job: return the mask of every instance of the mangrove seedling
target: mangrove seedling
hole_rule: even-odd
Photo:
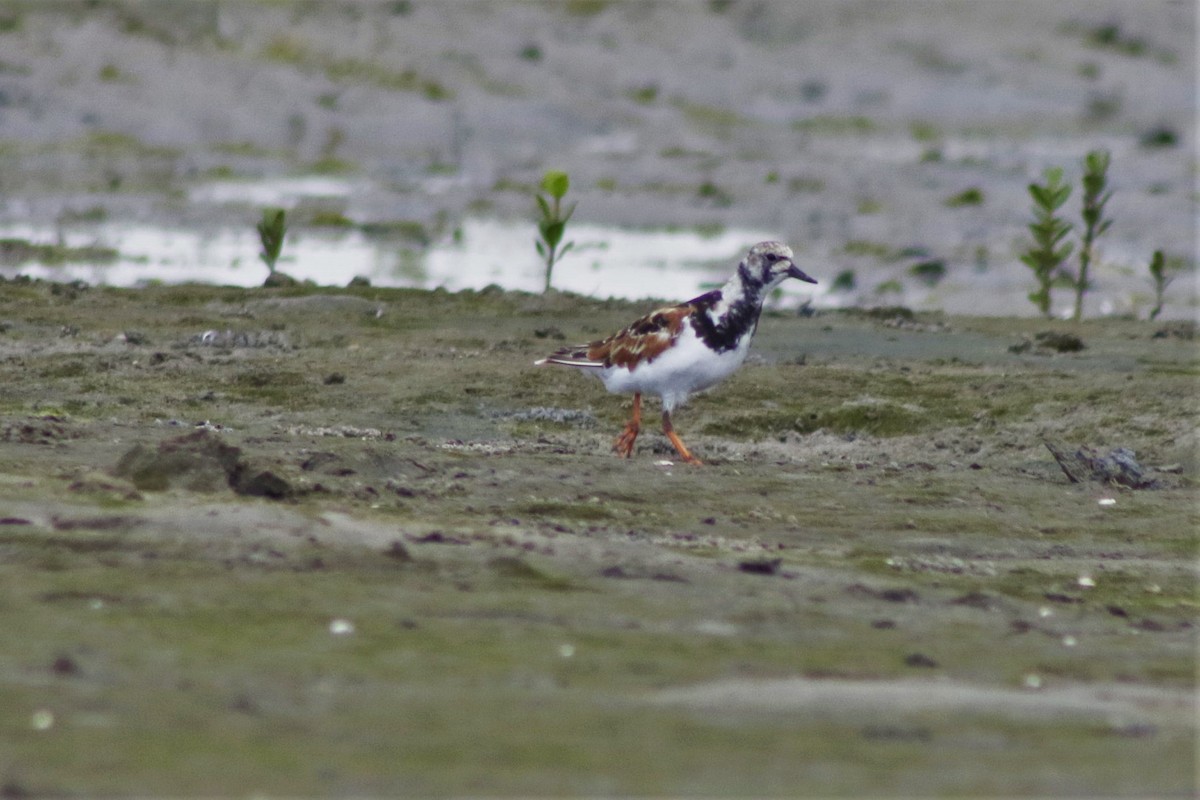
[[[1149,320],[1155,320],[1162,310],[1164,305],[1166,287],[1168,286],[1175,276],[1169,272],[1163,251],[1159,249],[1154,252],[1148,268],[1153,282],[1155,293],[1155,304],[1149,315]]]
[[[1072,281],[1075,292],[1073,321],[1081,320],[1084,294],[1090,286],[1089,272],[1094,256],[1095,240],[1111,226],[1113,220],[1104,218],[1104,207],[1112,195],[1112,191],[1105,191],[1107,186],[1107,172],[1111,159],[1110,152],[1103,150],[1095,150],[1087,153],[1084,161],[1082,218],[1085,225],[1079,253],[1079,269]]]
[[[264,209],[262,219],[257,226],[262,249],[259,257],[269,269],[269,277],[276,273],[276,263],[281,253],[284,237],[287,229],[286,218],[286,212],[282,209]]]
[[[1047,319],[1052,316],[1051,305],[1051,286],[1057,273],[1065,262],[1073,248],[1073,243],[1061,243],[1063,239],[1071,229],[1071,225],[1056,214],[1068,198],[1072,187],[1062,184],[1063,169],[1056,167],[1046,169],[1044,174],[1045,184],[1030,183],[1028,190],[1033,200],[1034,221],[1028,227],[1033,239],[1033,246],[1019,257],[1034,273],[1038,288],[1027,296]]]
[[[568,242],[559,248],[568,221],[574,212],[576,204],[572,204],[563,214],[561,202],[569,188],[569,178],[566,172],[551,170],[546,172],[541,181],[541,190],[548,195],[549,199],[540,193],[535,196],[541,215],[538,225],[541,238],[535,241],[536,251],[545,263],[545,274],[544,291],[550,291],[553,268],[558,260],[574,247],[574,242]]]

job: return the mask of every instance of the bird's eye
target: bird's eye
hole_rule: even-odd
[[[765,257],[767,262],[772,263],[776,262],[779,258],[777,254],[772,253],[768,253]]]

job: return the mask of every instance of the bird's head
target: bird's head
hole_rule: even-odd
[[[795,265],[791,248],[779,242],[767,241],[754,245],[743,263],[744,277],[762,285],[767,292],[787,278],[795,278],[804,282],[816,284],[817,280],[806,274]]]

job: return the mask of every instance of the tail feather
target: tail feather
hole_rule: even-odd
[[[535,366],[550,365],[559,365],[583,368],[603,368],[604,363],[587,358],[586,353],[574,352],[563,352],[553,354],[534,362]]]

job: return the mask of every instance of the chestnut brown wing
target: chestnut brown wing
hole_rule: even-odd
[[[707,310],[720,300],[721,292],[713,291],[682,304],[657,309],[645,315],[611,336],[584,345],[562,348],[538,363],[552,363],[580,367],[625,367],[631,369],[639,363],[650,362],[671,346],[683,329],[684,324],[692,314]]]

